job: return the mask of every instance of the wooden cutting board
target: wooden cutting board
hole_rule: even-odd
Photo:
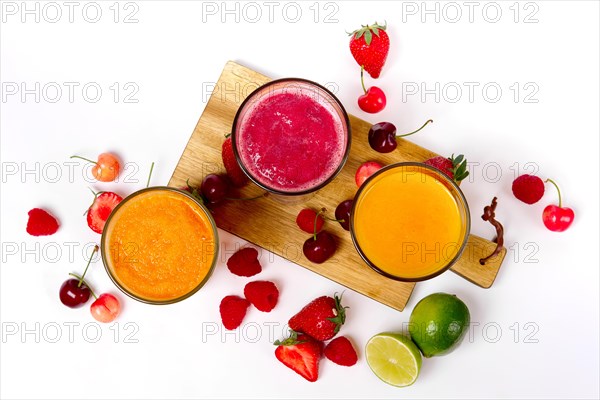
[[[302,246],[308,235],[300,230],[295,223],[296,216],[302,208],[309,207],[316,209],[326,207],[331,215],[341,201],[353,198],[357,189],[354,180],[355,171],[362,162],[372,160],[387,164],[404,161],[414,161],[421,162],[437,154],[400,138],[397,150],[388,154],[377,153],[368,146],[367,133],[372,124],[350,115],[353,139],[349,159],[340,174],[327,186],[311,198],[299,204],[283,204],[270,196],[252,201],[229,201],[213,209],[213,215],[218,227],[330,279],[398,310],[403,310],[416,284],[394,281],[376,273],[366,265],[355,250],[349,233],[336,223],[328,222],[325,228],[337,238],[338,247],[334,256],[323,264],[313,264],[303,256]],[[254,89],[269,81],[268,77],[236,63],[229,61],[226,65],[169,182],[169,186],[182,187],[189,178],[190,184],[198,187],[206,174],[225,172],[221,159],[221,146],[225,135],[231,131],[233,119],[240,104]],[[462,258],[451,268],[453,272],[482,287],[489,288],[494,281],[506,253],[506,249],[484,266],[480,265],[479,260],[493,251],[495,244],[483,238],[471,235]],[[259,195],[263,192],[251,183],[238,194],[244,197]],[[481,213],[477,210],[471,210],[474,217]]]

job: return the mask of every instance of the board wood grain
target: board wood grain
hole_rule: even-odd
[[[353,138],[351,152],[345,167],[331,183],[310,198],[295,204],[285,204],[271,196],[251,201],[229,201],[212,210],[217,226],[222,229],[283,257],[310,270],[400,311],[404,309],[413,290],[415,284],[391,280],[375,272],[366,265],[355,250],[349,234],[336,223],[328,223],[326,229],[336,236],[338,247],[334,256],[323,264],[310,263],[302,254],[302,246],[308,235],[299,230],[295,223],[296,214],[304,207],[316,208],[327,207],[331,215],[341,201],[353,198],[356,191],[354,176],[356,170],[363,161],[372,160],[387,164],[404,161],[414,161],[421,162],[437,154],[403,139],[399,139],[398,150],[388,154],[377,153],[369,147],[367,140],[370,123],[350,115],[350,119]],[[184,187],[187,180],[193,185],[199,185],[206,174],[224,172],[221,157],[221,148],[225,133],[230,133],[233,120],[239,105],[255,89],[271,79],[230,60],[226,65],[169,182],[169,186]],[[471,235],[463,255],[451,270],[481,287],[489,288],[494,281],[506,253],[506,248],[483,267],[478,260],[494,251],[495,244],[483,238]],[[263,191],[251,183],[238,193],[241,197],[260,195]]]

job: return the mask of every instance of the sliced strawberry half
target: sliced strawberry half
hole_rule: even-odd
[[[319,367],[319,363],[322,355],[323,347],[323,343],[315,340],[309,336],[290,331],[290,336],[282,341],[276,341],[274,344],[278,346],[275,351],[276,358],[286,366],[309,381],[314,382],[318,379]]]
[[[97,194],[93,203],[87,211],[87,222],[89,227],[95,232],[100,234],[102,233],[107,220],[113,210],[123,199],[122,197],[113,192],[102,192]]]

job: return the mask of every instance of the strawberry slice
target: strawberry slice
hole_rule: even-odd
[[[355,175],[355,182],[359,188],[364,182],[367,179],[376,172],[383,167],[380,163],[373,161],[367,161],[359,166]]]
[[[291,329],[290,336],[283,341],[276,341],[274,344],[278,346],[275,351],[276,358],[289,368],[309,381],[314,383],[318,378],[319,366],[319,362],[321,358],[323,349],[323,343],[315,340],[306,335],[299,335]]]
[[[123,199],[122,197],[113,192],[102,192],[97,194],[92,205],[90,207],[87,212],[87,222],[89,227],[95,232],[101,234],[103,231],[105,223],[113,210]]]

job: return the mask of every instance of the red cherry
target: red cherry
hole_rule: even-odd
[[[562,232],[569,228],[574,219],[574,211],[570,208],[566,207],[562,207],[562,201],[560,189],[556,183],[551,179],[547,179],[546,181],[551,183],[557,188],[559,199],[559,205],[548,205],[543,211],[542,218],[543,222],[547,229],[556,232]]]
[[[77,156],[73,156],[70,158],[77,158],[95,164],[92,169],[92,173],[95,178],[99,181],[104,182],[110,182],[115,180],[119,174],[120,170],[120,164],[118,158],[114,154],[110,153],[101,153],[98,157],[98,161],[93,161],[83,157]]]
[[[545,226],[550,230],[556,232],[561,232],[566,230],[572,223],[574,219],[574,211],[567,207],[559,207],[555,205],[548,205],[544,210],[542,216],[543,221]]]
[[[362,110],[368,113],[377,113],[381,111],[385,108],[386,104],[386,97],[384,91],[378,87],[374,86],[367,89],[364,84],[364,80],[363,75],[364,68],[361,68],[361,82],[364,93],[358,99],[358,104],[361,109]]]
[[[70,273],[69,275],[73,276],[78,279],[69,279],[62,284],[59,291],[59,298],[64,305],[71,308],[79,308],[89,300],[90,294],[94,295],[88,284],[84,281],[84,277],[88,269],[94,255],[100,248],[96,245],[93,250],[92,254],[90,256],[86,267],[81,277],[76,274]]]
[[[335,213],[335,217],[342,227],[344,229],[348,231],[350,230],[350,217],[352,209],[353,203],[353,199],[349,199],[351,200],[346,200],[340,203],[336,208]]]
[[[428,124],[434,121],[430,119],[423,124],[420,128],[410,133],[399,135],[396,134],[396,128],[391,122],[382,122],[372,125],[368,133],[368,140],[371,148],[381,153],[389,153],[396,149],[397,145],[396,139],[412,135],[420,131]]]
[[[333,255],[336,249],[336,245],[335,240],[332,235],[325,231],[322,231],[317,234],[307,239],[304,243],[303,248],[303,252],[309,261],[316,263],[323,263]]]
[[[100,322],[107,323],[111,322],[115,320],[119,314],[121,309],[119,301],[113,294],[104,293],[97,298],[92,304],[90,308],[91,313],[94,318],[95,319]]]
[[[59,296],[62,303],[66,306],[72,308],[78,308],[82,306],[89,300],[90,294],[90,290],[88,286],[84,284],[83,285],[79,279],[67,279],[61,286],[59,292]]]
[[[224,175],[208,174],[203,180],[201,184],[200,190],[202,195],[206,200],[209,204],[215,204],[219,203],[225,199],[229,191],[229,183],[227,177]]]
[[[361,110],[371,114],[377,113],[381,111],[385,108],[386,104],[386,97],[384,92],[378,87],[373,86],[365,91],[365,94],[361,95],[358,99],[358,104]]]

